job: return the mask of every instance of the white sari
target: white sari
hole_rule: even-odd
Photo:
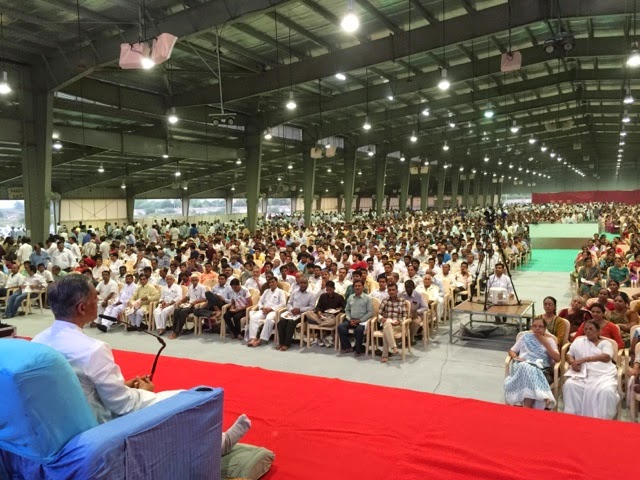
[[[587,362],[581,365],[581,369],[577,372],[570,368],[565,374],[567,378],[563,386],[563,394],[565,407],[564,412],[602,419],[612,419],[616,416],[618,404],[620,400],[616,376],[617,372],[616,364],[610,362],[599,362]],[[614,353],[611,342],[602,338],[597,346],[583,336],[574,341],[569,350],[570,355],[577,360],[591,356],[607,354],[613,359]]]

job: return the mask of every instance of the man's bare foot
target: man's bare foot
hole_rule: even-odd
[[[177,334],[174,332],[172,332],[169,336],[168,338],[171,340],[178,338]]]
[[[161,336],[165,333],[165,329],[160,329],[159,331],[158,329],[157,335]]]
[[[288,350],[289,347],[287,346],[281,346],[279,350],[281,351],[285,351]]]
[[[382,357],[381,359],[381,363],[387,363],[388,361],[388,357]]]
[[[252,346],[256,347],[260,346],[262,344],[262,340],[260,339],[258,339],[254,341],[254,345]]]

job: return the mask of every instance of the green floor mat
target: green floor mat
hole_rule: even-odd
[[[578,251],[569,249],[534,249],[532,258],[527,265],[523,265],[521,271],[564,272],[570,273],[573,269],[573,263]]]

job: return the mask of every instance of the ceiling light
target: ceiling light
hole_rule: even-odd
[[[410,141],[413,143],[417,142],[418,139],[415,133],[415,131],[412,131],[411,138],[410,136]]]
[[[498,165],[502,165],[502,163],[503,163],[501,159],[499,159],[498,164]]]
[[[293,110],[297,108],[297,105],[295,101],[293,91],[291,90],[289,91],[288,100],[286,104],[286,108],[289,110]]]
[[[126,189],[126,184],[124,180],[123,180],[121,185],[121,189]]]
[[[358,172],[358,175],[362,175],[362,171],[360,169]]]
[[[282,177],[278,176],[277,179],[278,182],[282,181]],[[330,169],[327,170],[330,172]]]
[[[423,109],[422,113],[424,116],[428,116],[430,115],[430,111],[429,108],[424,108],[426,109]]]
[[[147,70],[152,68],[156,65],[154,61],[149,57],[142,57],[141,61],[141,65],[143,69],[147,69]]]
[[[536,139],[535,139],[532,134],[532,136],[528,139],[529,144],[532,144],[536,143]]]
[[[448,69],[445,68],[441,69],[441,76],[440,80],[438,84],[438,88],[443,91],[445,91],[449,89],[450,85],[450,83],[447,76],[447,70]]]
[[[170,108],[167,114],[167,119],[170,124],[174,124],[178,123],[179,119],[177,115],[174,107]]]
[[[491,108],[490,106],[484,113],[485,118],[489,119],[493,118],[493,117],[495,113]]]
[[[544,152],[546,152],[547,148],[545,144],[543,143],[541,147],[541,151]]]
[[[448,151],[449,149],[448,142],[447,144],[446,140],[442,148],[444,151]]]
[[[487,174],[486,170],[485,172],[484,170],[483,175],[486,176]]]
[[[626,62],[627,66],[632,67],[636,67],[640,66],[640,54],[638,50],[638,45],[634,42],[632,45],[631,51],[628,57]]]
[[[8,82],[8,78],[7,73],[6,71],[3,71],[2,77],[2,81],[0,81],[0,93],[1,95],[5,95],[10,94],[12,90]]]
[[[624,146],[625,145],[625,141],[623,140],[619,142],[620,147],[621,146]]]
[[[52,147],[56,150],[58,150],[62,149],[63,146],[61,142],[59,141],[57,141],[53,143]]]
[[[341,180],[340,183],[341,184],[343,185],[344,184],[344,180]]]
[[[231,191],[235,191],[235,186],[233,185],[232,184]]]
[[[181,172],[178,170],[176,170],[174,175],[177,177],[180,177],[181,176]]]
[[[104,173],[105,170],[102,163],[100,163],[98,170],[99,173]]]
[[[448,123],[449,127],[451,128],[455,128],[456,125],[454,121],[450,120]]]
[[[524,168],[520,166],[519,168],[518,166],[518,171],[522,171],[523,169]]]
[[[369,121],[368,116],[367,116],[363,125],[363,129],[369,131],[372,127]]]
[[[325,146],[326,149],[330,149],[331,147],[331,145],[328,141],[325,145]]]
[[[291,164],[289,164],[287,168],[290,170],[293,169],[293,165]]]
[[[534,158],[532,156],[528,158],[528,161],[533,161]]]
[[[488,163],[489,162],[489,158],[488,155],[485,155],[484,160],[485,163]]]
[[[353,12],[350,5],[347,12],[344,16],[341,21],[341,27],[344,31],[348,33],[352,33],[358,30],[360,23],[358,18]]]
[[[347,77],[346,76],[345,74],[341,73],[336,73],[335,76],[335,78],[341,81],[345,81]]]
[[[327,167],[327,173],[331,173],[332,171],[333,170],[329,167],[328,169]]]
[[[511,127],[510,126],[510,131],[514,134],[518,133],[518,132],[520,128],[517,124],[515,120],[514,120]]]
[[[633,104],[634,103],[634,99],[632,95],[631,94],[630,87],[627,87],[626,94],[623,100],[623,103],[627,105]]]
[[[236,162],[237,165],[241,165],[242,163],[242,161],[239,157],[236,161]]]
[[[400,158],[400,162],[404,162],[405,160],[405,156],[401,154]]]
[[[272,138],[271,129],[269,128],[267,128],[264,135],[264,139],[267,140],[271,140]]]
[[[52,134],[52,139],[56,140],[59,139],[60,136],[59,133],[54,131]]]
[[[620,136],[624,137],[625,136],[627,135],[627,132],[623,130],[620,132]]]
[[[445,164],[443,167],[444,169],[448,169],[449,167],[449,165]]]
[[[556,153],[552,151],[551,153],[550,151],[550,156],[551,158],[555,158],[556,157]]]
[[[387,98],[389,101],[393,101],[394,100],[394,96],[392,95],[388,95]]]
[[[369,157],[373,157],[374,155],[374,153],[372,149],[370,147],[367,151],[367,154]]]
[[[170,156],[166,153],[162,155],[163,160],[164,159],[168,159],[169,157]]]
[[[463,172],[464,171],[464,167],[462,165],[459,169],[460,172]]]
[[[188,183],[186,182],[185,181],[182,185],[182,189],[186,191],[187,189],[188,191]]]
[[[511,169],[513,169],[514,165],[513,167],[513,164],[509,164],[508,168]]]
[[[621,153],[624,151],[621,147],[619,150],[618,148],[618,152]]]
[[[625,111],[622,120],[623,123],[629,123],[630,121],[630,117],[628,115],[627,111]]]

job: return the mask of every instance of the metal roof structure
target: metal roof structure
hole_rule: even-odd
[[[247,137],[252,131],[271,132],[273,137],[263,142],[261,191],[277,196],[302,188],[303,151],[328,143],[337,148],[336,156],[317,160],[316,192],[334,196],[341,193],[344,174],[342,147],[347,144],[359,149],[356,185],[362,193],[375,193],[376,161],[366,151],[387,152],[386,192],[399,191],[398,165],[403,157],[413,165],[447,166],[451,171],[514,177],[556,185],[634,174],[638,167],[638,108],[622,99],[639,88],[638,72],[625,63],[635,36],[635,0],[132,0],[0,0],[4,32],[4,61],[15,93],[0,100],[0,154],[3,166],[0,185],[21,186],[21,142],[15,125],[22,120],[20,65],[37,67],[54,93],[54,128],[63,147],[53,155],[52,190],[65,197],[116,196],[123,181],[134,196],[175,196],[186,181],[189,197],[232,196],[244,195],[246,174],[243,162]],[[168,32],[179,37],[170,60],[149,70],[121,70],[117,64],[121,43],[139,40],[142,21],[148,37]],[[522,67],[514,72],[501,72],[501,55],[510,51],[522,53]],[[339,25],[350,3],[361,22],[356,33],[346,33]],[[547,54],[544,46],[555,38],[570,39],[570,45]],[[212,123],[221,111],[221,90],[226,114],[233,114],[234,125]],[[452,86],[445,92],[436,86],[444,68]],[[175,126],[167,122],[167,113],[173,106],[180,120]],[[289,111],[284,105],[291,94],[298,107]],[[411,180],[410,192],[417,195],[420,182]],[[491,119],[484,115],[489,108],[496,113]],[[631,122],[621,123],[626,112]],[[372,128],[362,129],[366,119]]]

